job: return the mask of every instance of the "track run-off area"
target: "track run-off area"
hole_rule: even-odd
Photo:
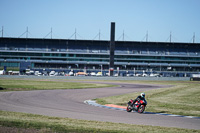
[[[98,107],[89,105],[84,103],[86,100],[117,95],[136,92],[146,91],[146,90],[163,88],[164,87],[170,87],[165,85],[155,85],[123,83],[107,82],[97,81],[99,82],[93,81],[77,81],[80,82],[89,83],[108,84],[119,85],[119,87],[98,88],[78,89],[54,90],[44,90],[24,91],[20,91],[0,92],[0,110],[36,114],[59,117],[88,120],[119,123],[123,123],[141,125],[148,125],[166,127],[172,127],[192,129],[200,129],[200,119],[183,117],[175,117],[164,115],[159,115],[148,113],[141,114],[133,112],[129,113],[125,111],[111,109]],[[146,106],[151,106],[150,104]]]

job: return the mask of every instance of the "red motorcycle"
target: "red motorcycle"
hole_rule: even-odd
[[[131,99],[128,103],[127,110],[126,108],[127,112],[131,112],[133,110],[138,112],[139,113],[143,113],[147,104],[147,101],[145,100],[141,100],[138,102],[137,100],[133,105],[133,101],[135,101]]]

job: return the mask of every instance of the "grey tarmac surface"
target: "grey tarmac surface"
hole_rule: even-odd
[[[166,116],[152,114],[148,114],[128,113],[124,111],[114,110],[92,106],[88,105],[84,103],[85,100],[122,94],[136,92],[140,92],[145,90],[154,89],[158,89],[164,87],[168,87],[161,85],[145,85],[139,84],[117,83],[109,83],[114,84],[120,85],[120,87],[104,88],[77,89],[69,90],[45,90],[29,91],[7,92],[0,92],[0,110],[12,111],[17,112],[22,112],[36,114],[51,116],[61,117],[65,117],[77,119],[91,120],[108,122],[123,123],[133,124],[140,125],[147,125],[168,127],[172,127],[194,129],[200,129],[200,119],[194,119],[178,117]]]

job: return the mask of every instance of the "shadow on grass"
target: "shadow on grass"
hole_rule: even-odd
[[[0,87],[0,90],[6,90],[6,88]]]

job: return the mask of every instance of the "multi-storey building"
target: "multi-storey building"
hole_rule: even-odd
[[[47,71],[53,70],[69,72],[72,69],[76,71],[103,71],[103,73],[108,72],[109,66],[110,41],[96,40],[79,40],[57,39],[46,39],[24,38],[0,38],[0,66],[3,70],[3,66],[15,68],[17,68],[22,72],[26,69],[40,70],[41,71],[45,69]],[[150,72],[154,71],[160,73],[164,76],[170,75],[179,76],[188,75],[191,73],[200,72],[200,43],[187,43],[153,42],[124,41],[115,41],[114,71],[115,73],[119,72],[122,76],[125,73]]]

